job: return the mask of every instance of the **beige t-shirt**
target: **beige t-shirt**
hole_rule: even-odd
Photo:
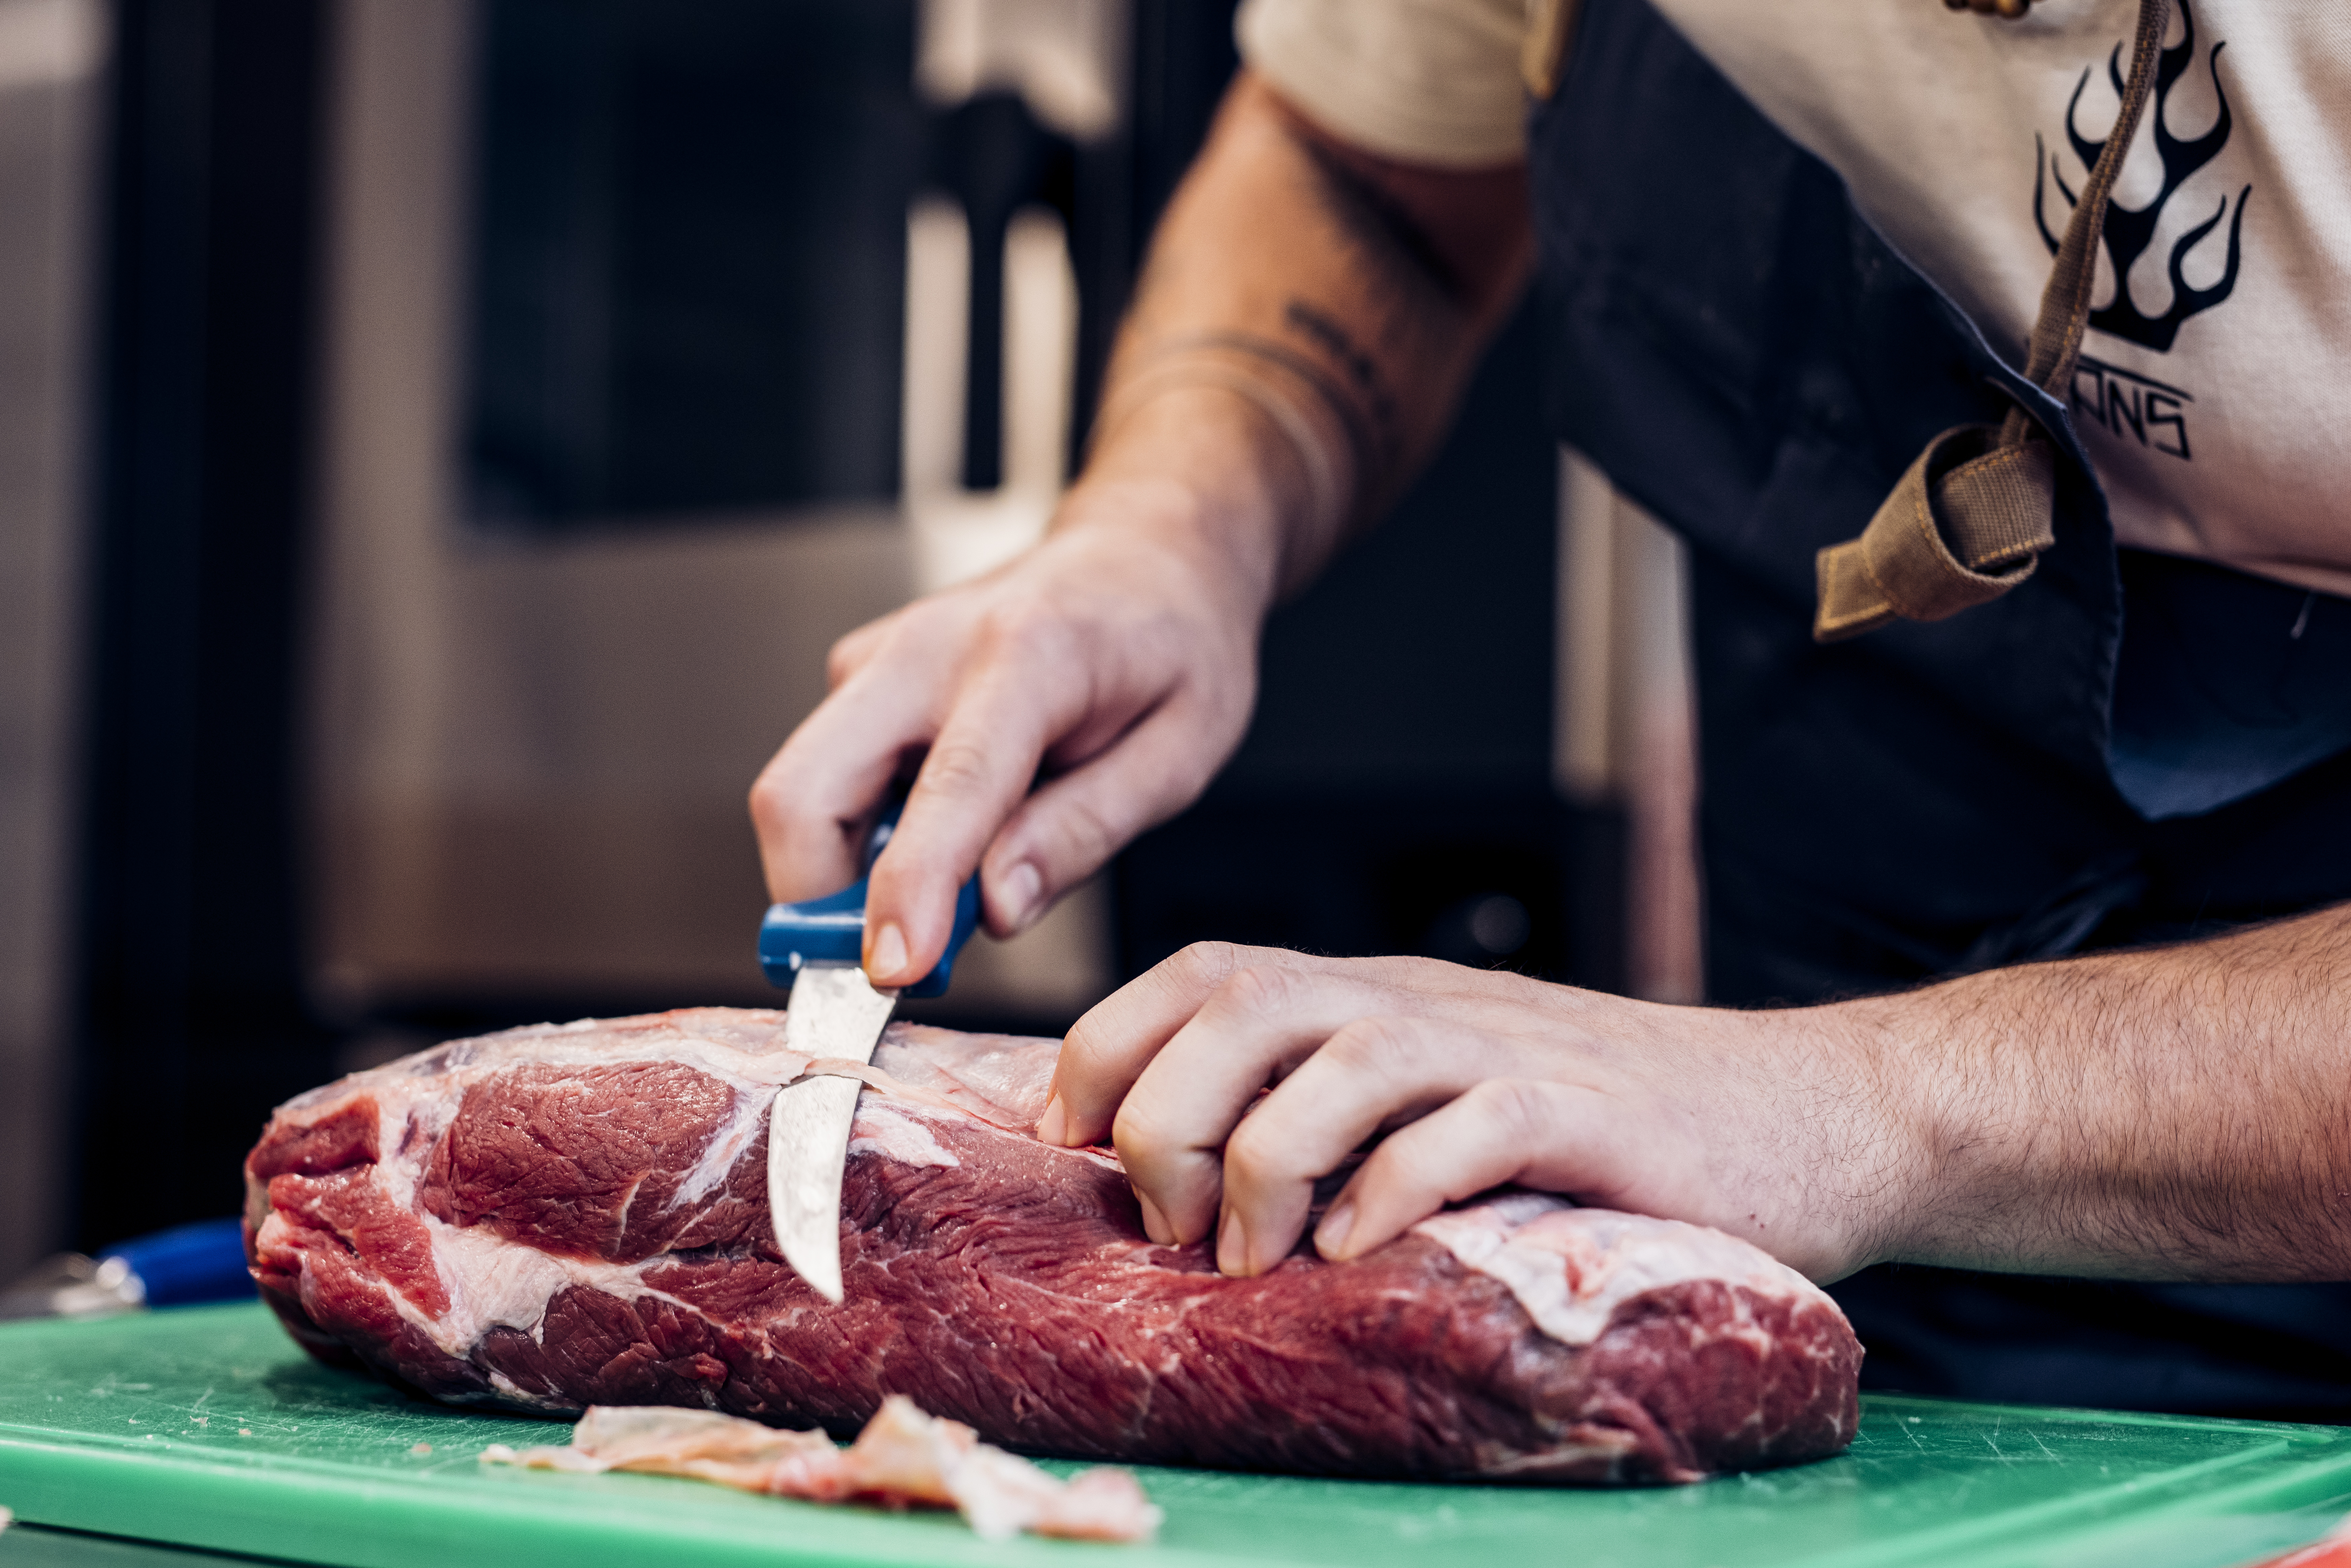
[[[2116,306],[2110,247],[2073,403],[2123,543],[2221,563],[2332,593],[2351,595],[2351,6],[2335,0],[2179,0],[2168,42],[2179,71],[2142,127],[2115,193],[2120,207],[2158,211],[2151,238],[2129,266],[2127,307]],[[1836,170],[1878,230],[2020,361],[2052,257],[2086,172],[2067,133],[2103,140],[2118,109],[2106,62],[2134,33],[2137,0],[2043,0],[2019,22],[1954,12],[1931,0],[1654,0],[1660,11],[1782,131]],[[1522,156],[1525,105],[1518,65],[1526,0],[1246,0],[1237,27],[1247,61],[1321,125],[1396,160],[1449,167],[1491,166]]]

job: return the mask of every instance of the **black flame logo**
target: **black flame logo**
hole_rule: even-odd
[[[2216,64],[2226,41],[2212,45],[2207,65],[2220,110],[2212,129],[2190,141],[2172,135],[2166,115],[2170,90],[2193,65],[2196,30],[2188,0],[2180,0],[2183,38],[2160,52],[2150,118],[2164,172],[2161,191],[2148,205],[2134,210],[2109,200],[2103,242],[2117,282],[2113,302],[2089,315],[2089,327],[2160,352],[2168,352],[2185,321],[2231,297],[2240,274],[2241,225],[2252,185],[2243,186],[2230,226],[2225,270],[2218,282],[2209,288],[2192,288],[2184,276],[2185,258],[2227,215],[2231,201],[2225,193],[2212,216],[2179,235],[2168,260],[2173,300],[2162,316],[2150,318],[2138,311],[2129,287],[2130,269],[2149,247],[2167,204],[2185,182],[2217,156],[2228,141],[2234,122]],[[2045,185],[2053,182],[2071,209],[2079,203],[2037,134],[2034,219],[2053,256],[2061,247],[2044,215]],[[2066,134],[2084,167],[2094,166],[2105,143],[2086,139],[2075,129],[2075,112],[2095,68],[2085,68],[2066,111]],[[2109,59],[2109,75],[2119,99],[2126,88],[2118,43]]]

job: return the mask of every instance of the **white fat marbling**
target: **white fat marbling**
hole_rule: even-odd
[[[1771,1296],[1802,1298],[1834,1306],[1818,1286],[1759,1249],[1709,1228],[1599,1209],[1579,1208],[1542,1195],[1520,1194],[1470,1208],[1437,1215],[1411,1228],[1443,1244],[1464,1266],[1504,1283],[1544,1334],[1566,1345],[1583,1347],[1598,1338],[1622,1303],[1653,1291],[1691,1281],[1720,1281]]]
[[[956,1167],[962,1162],[952,1153],[944,1148],[923,1123],[889,1106],[863,1099],[858,1108],[854,1135],[847,1146],[850,1154],[874,1153],[904,1165],[926,1167]]]

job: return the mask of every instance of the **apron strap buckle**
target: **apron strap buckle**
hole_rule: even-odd
[[[1815,559],[1818,593],[1813,640],[1825,643],[1860,635],[1898,619],[1938,621],[2005,593],[2032,574],[2040,552],[2054,545],[2055,449],[2017,407],[1999,428],[1974,424],[1944,432],[1915,460],[1859,538],[1822,549]],[[2043,294],[2028,355],[2027,377],[2054,396],[2065,395],[2085,333],[2109,195],[2145,114],[2169,17],[2169,0],[2141,0],[2132,64],[2116,121],[2084,188]]]

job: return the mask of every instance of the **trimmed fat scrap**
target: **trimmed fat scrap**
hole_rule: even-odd
[[[248,1160],[247,1246],[264,1296],[307,1349],[453,1403],[574,1415],[590,1406],[672,1406],[852,1437],[895,1395],[994,1445],[1070,1457],[1335,1475],[1613,1484],[1668,1481],[1817,1458],[1842,1450],[1856,1429],[1859,1343],[1826,1294],[1759,1249],[1714,1230],[1507,1192],[1437,1215],[1364,1258],[1335,1265],[1301,1251],[1252,1281],[1220,1277],[1206,1248],[1153,1245],[1114,1155],[1045,1146],[1034,1138],[1058,1042],[893,1025],[883,1039],[861,1097],[842,1186],[843,1305],[818,1298],[779,1258],[766,1214],[767,1109],[810,1060],[785,1048],[781,1012],[711,1009],[520,1030],[449,1044],[313,1091],[280,1107]]]
[[[1163,1518],[1128,1471],[1095,1468],[1063,1482],[1019,1457],[978,1442],[970,1427],[926,1416],[904,1396],[892,1396],[851,1447],[839,1449],[822,1431],[781,1431],[742,1418],[691,1408],[591,1406],[574,1428],[571,1444],[516,1449],[499,1443],[482,1451],[483,1461],[571,1471],[624,1470],[686,1477],[749,1491],[815,1501],[955,1508],[983,1539],[1004,1540],[1019,1533],[1125,1542],[1149,1540]]]

